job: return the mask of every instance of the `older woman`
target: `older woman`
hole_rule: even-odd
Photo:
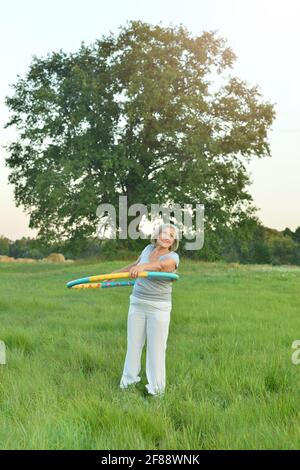
[[[172,292],[172,281],[165,279],[157,279],[137,278],[130,299],[127,326],[127,350],[123,373],[120,383],[120,388],[126,388],[130,385],[140,381],[141,359],[142,351],[147,337],[146,366],[146,374],[148,382],[146,386],[149,395],[162,395],[165,389],[165,357],[172,304],[171,296]],[[179,240],[179,234],[177,228],[171,224],[161,224],[152,236],[151,241],[144,249],[136,262],[118,271],[129,272],[131,278],[136,278],[143,271],[152,271],[175,272],[179,264],[179,255],[174,251],[178,248]]]

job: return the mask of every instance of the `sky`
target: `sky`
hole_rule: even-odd
[[[0,234],[13,240],[25,236],[35,237],[37,231],[29,229],[29,217],[22,208],[15,205],[13,187],[8,184],[8,170],[5,166],[6,151],[4,147],[16,137],[12,130],[2,128],[10,116],[4,102],[6,96],[11,94],[10,84],[15,83],[18,75],[24,77],[34,56],[43,57],[53,51],[76,52],[83,40],[87,45],[111,32],[117,34],[119,27],[124,26],[127,21],[138,20],[167,27],[182,24],[194,35],[200,35],[204,31],[214,30],[226,40],[237,56],[237,60],[231,73],[248,82],[250,86],[258,85],[264,100],[274,103],[277,116],[269,135],[272,156],[261,159],[255,158],[248,166],[252,184],[249,189],[258,210],[257,214],[265,226],[281,230],[288,227],[294,231],[300,224],[300,90],[299,86],[300,66],[300,30],[299,26],[300,10],[300,0],[184,0],[152,0],[148,2],[140,0],[42,0],[11,0],[1,5],[0,31],[1,57],[0,92]]]

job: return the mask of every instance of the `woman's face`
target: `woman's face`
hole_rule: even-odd
[[[172,228],[167,227],[163,229],[159,235],[157,241],[157,245],[158,245],[164,248],[168,248],[169,249],[172,245],[175,239],[176,235],[175,230]]]

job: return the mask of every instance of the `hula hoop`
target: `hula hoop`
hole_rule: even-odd
[[[68,282],[67,285],[68,288],[72,288],[80,285],[86,285],[96,287],[116,287],[120,286],[133,285],[132,280],[134,284],[136,278],[134,280],[129,277],[129,273],[128,272],[124,273],[116,273],[104,274],[82,278]],[[179,276],[173,273],[161,272],[143,271],[136,277],[141,278],[158,279],[163,279],[178,280]],[[111,280],[118,280],[121,279],[128,279],[131,281],[121,281],[113,283],[112,284]],[[96,284],[99,281],[106,281],[102,283]]]
[[[72,287],[72,289],[79,289],[98,288],[104,288],[115,287],[128,286],[132,286],[135,284],[135,280],[131,280],[133,281],[118,281],[120,282],[111,281],[99,283],[93,283],[79,284]]]

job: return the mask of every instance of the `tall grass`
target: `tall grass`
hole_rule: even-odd
[[[173,305],[167,351],[167,385],[164,399],[151,398],[145,393],[144,350],[142,383],[125,391],[118,388],[126,352],[126,327],[130,287],[90,290],[69,290],[64,286],[67,281],[85,275],[109,272],[127,263],[122,261],[97,264],[77,263],[68,266],[44,265],[0,264],[0,337],[7,345],[7,365],[0,367],[0,449],[295,449],[300,447],[299,404],[300,366],[292,365],[291,358],[293,340],[300,339],[300,298],[299,294],[300,268],[228,265],[221,263],[201,263],[182,261],[179,269],[180,280],[173,284]]]

